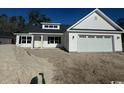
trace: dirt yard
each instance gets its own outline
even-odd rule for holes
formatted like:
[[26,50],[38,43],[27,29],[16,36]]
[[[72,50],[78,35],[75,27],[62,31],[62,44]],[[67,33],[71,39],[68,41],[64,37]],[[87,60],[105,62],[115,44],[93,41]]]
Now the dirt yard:
[[68,53],[60,49],[28,49],[16,47],[13,45],[0,45],[0,83],[13,84],[30,84],[31,80],[40,73],[44,73],[45,82],[51,84],[86,84],[107,83],[111,83],[111,81],[124,81],[124,53]]

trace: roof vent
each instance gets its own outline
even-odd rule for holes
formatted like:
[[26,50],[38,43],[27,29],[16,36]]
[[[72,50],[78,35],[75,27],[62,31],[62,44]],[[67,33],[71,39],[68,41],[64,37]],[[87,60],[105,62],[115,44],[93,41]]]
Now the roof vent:
[[94,18],[95,21],[98,19],[96,15]]

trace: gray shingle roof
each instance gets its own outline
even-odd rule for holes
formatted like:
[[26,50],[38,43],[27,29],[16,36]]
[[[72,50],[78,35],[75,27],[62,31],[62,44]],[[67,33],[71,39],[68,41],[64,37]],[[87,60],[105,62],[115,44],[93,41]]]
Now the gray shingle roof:
[[35,33],[64,33],[68,27],[67,25],[60,25],[60,29],[42,29],[42,26],[41,25],[37,25],[35,26],[28,26],[25,32],[29,32],[33,33],[37,32]]

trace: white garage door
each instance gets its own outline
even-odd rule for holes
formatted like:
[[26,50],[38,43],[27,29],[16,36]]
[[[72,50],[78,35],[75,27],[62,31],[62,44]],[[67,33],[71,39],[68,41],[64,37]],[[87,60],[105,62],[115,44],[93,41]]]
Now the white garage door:
[[113,51],[113,37],[112,36],[108,36],[96,35],[97,36],[93,35],[79,35],[78,38],[78,42],[77,49],[78,47],[78,52],[109,52]]

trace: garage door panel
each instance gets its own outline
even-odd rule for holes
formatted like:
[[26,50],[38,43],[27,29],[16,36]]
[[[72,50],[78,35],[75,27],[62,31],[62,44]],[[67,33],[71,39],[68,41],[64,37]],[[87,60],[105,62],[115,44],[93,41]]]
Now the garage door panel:
[[78,37],[78,51],[81,52],[108,52],[113,51],[112,40],[112,36],[109,38],[95,38],[97,37],[93,38],[87,38],[89,37],[84,38]]

